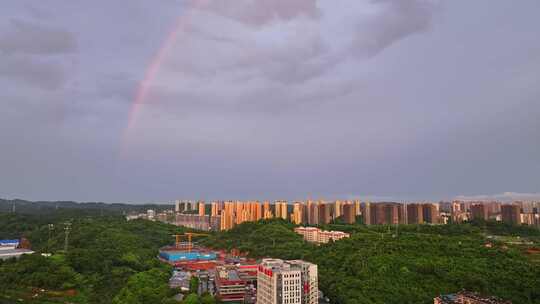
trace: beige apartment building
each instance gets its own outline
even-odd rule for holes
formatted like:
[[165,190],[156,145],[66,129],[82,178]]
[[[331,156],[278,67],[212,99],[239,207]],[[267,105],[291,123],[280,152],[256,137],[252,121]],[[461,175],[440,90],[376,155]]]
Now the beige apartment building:
[[338,231],[329,231],[321,230],[315,227],[296,227],[295,232],[303,236],[304,240],[309,242],[321,244],[323,243],[327,243],[331,240],[336,241],[341,239],[350,237],[350,234],[344,232]]

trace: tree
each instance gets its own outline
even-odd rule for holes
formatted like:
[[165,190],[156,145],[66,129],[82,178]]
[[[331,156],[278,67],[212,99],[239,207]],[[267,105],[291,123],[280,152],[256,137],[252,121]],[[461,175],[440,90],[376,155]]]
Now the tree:
[[199,280],[196,276],[193,276],[190,280],[190,292],[196,294],[198,292]]
[[202,304],[216,304],[216,299],[211,295],[207,293],[201,297],[200,302]]
[[184,304],[199,304],[200,302],[198,297],[196,293],[191,293],[181,302]]

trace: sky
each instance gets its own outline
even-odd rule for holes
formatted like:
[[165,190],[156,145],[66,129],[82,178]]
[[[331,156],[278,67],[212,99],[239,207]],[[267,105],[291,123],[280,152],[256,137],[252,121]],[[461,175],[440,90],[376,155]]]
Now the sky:
[[34,1],[20,0],[3,3],[0,18],[0,197],[36,200],[65,200],[119,202],[163,202],[178,199],[339,199],[346,198],[408,200],[434,200],[455,198],[540,199],[540,2],[536,0],[507,1],[503,0],[200,0]]

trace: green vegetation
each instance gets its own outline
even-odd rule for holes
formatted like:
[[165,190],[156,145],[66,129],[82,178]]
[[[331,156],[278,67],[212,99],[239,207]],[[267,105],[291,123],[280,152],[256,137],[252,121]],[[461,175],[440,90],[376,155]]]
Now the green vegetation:
[[[67,301],[73,303],[167,303],[176,292],[169,289],[167,284],[171,269],[156,259],[158,248],[173,241],[171,234],[182,233],[184,229],[162,223],[139,220],[127,221],[118,216],[92,217],[85,216],[72,219],[68,252],[63,251],[65,234],[63,229],[66,218],[62,216],[50,216],[46,218],[29,215],[0,214],[0,238],[27,237],[38,254],[22,256],[18,261],[5,261],[0,264],[0,302],[15,303],[19,298],[31,303],[63,303]],[[52,257],[42,257],[40,252],[53,252]],[[50,232],[47,223],[55,223],[55,229]]]
[[[535,235],[536,231],[496,227],[482,227],[470,224],[429,226],[425,225],[414,225],[400,226],[397,232],[395,227],[381,226],[345,225],[339,224],[329,225],[324,228],[352,232],[351,238],[321,246],[305,243],[300,236],[292,231],[293,225],[279,220],[243,224],[232,230],[214,235],[205,240],[206,245],[217,248],[238,249],[254,257],[274,257],[288,259],[303,259],[317,264],[319,268],[319,287],[334,303],[432,303],[434,297],[440,294],[450,293],[465,289],[498,296],[516,303],[540,303],[540,268],[532,264],[522,252],[521,248],[493,240],[486,240],[484,233],[501,229],[509,234],[518,233]],[[489,241],[493,247],[485,247]]]
[[182,302],[182,304],[215,304],[217,303],[216,299],[212,296],[210,294],[206,293],[201,296],[199,296],[195,293],[191,293],[186,296]]
[[199,284],[199,279],[197,277],[193,276],[190,280],[190,292],[193,293],[197,293]]
[[188,295],[183,301],[184,304],[199,304],[200,302],[198,297],[197,294],[193,293],[192,293]]
[[[241,224],[231,231],[213,234],[203,240],[206,245],[214,248],[237,249],[254,257],[273,257],[287,259],[302,259],[316,263],[319,267],[319,287],[335,303],[431,303],[434,296],[466,289],[494,295],[519,303],[540,303],[540,254],[534,252],[524,253],[532,247],[539,247],[540,231],[527,227],[516,227],[490,222],[431,226],[427,225],[380,226],[348,225],[338,222],[321,228],[350,232],[351,238],[320,246],[304,242],[300,236],[293,232],[294,224],[280,220]],[[161,223],[141,220],[128,221],[114,212],[103,215],[72,209],[42,214],[0,214],[0,238],[12,238],[27,237],[37,254],[24,256],[18,260],[0,262],[0,303],[38,303],[161,303],[166,304],[175,303],[173,297],[178,291],[168,289],[167,282],[171,269],[156,259],[158,247],[174,242],[171,234],[184,233],[185,229]],[[196,296],[196,282],[182,303],[214,304],[216,300],[209,295]],[[68,252],[63,252],[65,235],[64,228],[67,221],[71,223]],[[52,257],[42,257],[41,252],[52,252]],[[50,230],[49,223],[55,224]]]

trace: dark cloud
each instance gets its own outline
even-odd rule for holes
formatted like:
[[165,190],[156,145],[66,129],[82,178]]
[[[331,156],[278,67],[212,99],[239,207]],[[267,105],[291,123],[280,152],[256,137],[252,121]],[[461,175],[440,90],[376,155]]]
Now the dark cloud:
[[77,41],[73,33],[68,31],[47,26],[40,25],[22,20],[16,19],[11,19],[11,27],[7,32],[0,36],[0,51],[8,54],[15,53],[30,54],[49,55],[71,53],[76,51],[77,47]]
[[438,2],[430,0],[375,0],[371,2],[379,6],[379,12],[366,20],[360,20],[356,27],[357,33],[351,45],[351,53],[356,56],[373,56],[380,52],[392,44],[413,34],[423,32],[429,28]]
[[0,158],[2,194],[6,197],[118,201],[160,201],[178,198],[209,199],[248,198],[252,199],[365,197],[439,199],[481,193],[504,193],[495,197],[534,198],[538,192],[540,143],[538,139],[540,104],[538,17],[538,0],[506,1],[368,0],[313,1],[303,0],[256,0],[158,1],[134,0],[73,2],[60,0],[40,1],[9,1],[0,11],[0,47],[0,134],[3,149]]
[[[263,77],[273,81],[292,84],[305,82],[323,75],[350,58],[364,59],[375,55],[394,43],[411,35],[424,31],[429,27],[438,2],[430,0],[409,0],[399,1],[379,0],[375,1],[355,0],[342,2],[350,7],[350,11],[343,17],[343,10],[328,4],[321,9],[316,1],[299,1],[292,5],[290,1],[234,1],[192,2],[191,8],[204,8],[213,13],[209,16],[188,11],[185,23],[178,40],[178,54],[173,65],[183,72],[206,78],[235,69],[244,69],[253,77]],[[257,17],[259,28],[243,27],[215,17],[223,15],[241,19],[259,15],[251,12],[260,12],[263,17]],[[286,22],[278,23],[268,23],[268,18],[278,15],[275,11],[283,12]],[[301,12],[309,12],[313,17],[315,11],[320,11],[317,15],[318,19],[302,18]]]
[[249,25],[261,26],[270,22],[278,22],[284,20],[289,20],[301,16],[312,18],[316,18],[319,14],[316,0],[297,0],[293,1],[285,0],[236,0],[234,3],[227,0],[207,0],[203,1],[199,0],[191,0],[187,2],[187,7],[201,10],[205,10],[225,17],[230,18]]
[[61,88],[67,80],[67,76],[61,63],[41,58],[35,58],[31,56],[4,56],[2,61],[0,59],[0,77],[13,80],[23,85],[35,86],[47,90],[55,90]]
[[462,200],[478,201],[479,200],[494,200],[510,202],[513,201],[529,201],[531,200],[536,201],[540,201],[540,193],[529,193],[507,192],[495,194],[471,195],[459,195],[455,197],[455,199]]
[[101,98],[117,98],[127,103],[132,102],[134,98],[135,92],[133,88],[137,87],[138,83],[127,74],[117,73],[119,74],[109,74],[97,79],[96,88],[98,92],[98,96]]

